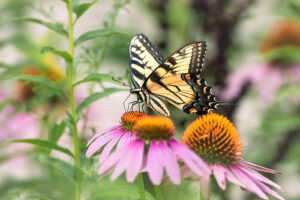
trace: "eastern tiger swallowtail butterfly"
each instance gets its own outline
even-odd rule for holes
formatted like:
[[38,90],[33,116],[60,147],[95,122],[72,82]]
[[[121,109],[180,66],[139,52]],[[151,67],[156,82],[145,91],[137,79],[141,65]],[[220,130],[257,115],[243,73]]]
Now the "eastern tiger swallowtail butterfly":
[[215,96],[211,94],[211,87],[207,86],[205,80],[200,77],[204,61],[204,57],[206,52],[206,42],[197,42],[186,45],[175,52],[165,60],[161,54],[157,49],[148,39],[144,34],[138,34],[132,38],[129,49],[130,54],[129,67],[133,88],[131,88],[130,92],[136,95],[139,103],[143,103],[155,111],[165,116],[169,116],[171,114],[162,100],[164,100],[172,104],[187,113],[206,114],[212,110],[216,110],[217,105],[221,103],[216,100]]

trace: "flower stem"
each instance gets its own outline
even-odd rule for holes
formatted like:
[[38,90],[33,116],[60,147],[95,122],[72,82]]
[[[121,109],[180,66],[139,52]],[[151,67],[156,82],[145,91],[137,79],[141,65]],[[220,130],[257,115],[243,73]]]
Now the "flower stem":
[[139,190],[140,200],[144,200],[146,199],[145,197],[145,193],[144,184],[143,177],[142,173],[140,173],[137,178],[138,190]]
[[[80,159],[79,150],[77,130],[77,115],[76,110],[74,93],[73,82],[73,70],[74,64],[73,60],[74,55],[73,32],[73,26],[74,24],[72,16],[73,11],[72,10],[72,0],[69,0],[67,5],[68,9],[69,27],[69,37],[68,35],[69,42],[69,49],[72,60],[69,64],[68,82],[70,94],[69,95],[69,101],[71,109],[71,114],[73,118],[72,123],[73,128],[72,132],[73,136],[74,159],[75,166],[79,169],[80,169]],[[76,175],[75,196],[75,200],[80,200],[81,192],[81,177],[77,176],[77,173]]]
[[155,186],[154,184],[154,190],[156,198],[156,200],[163,200],[163,198],[160,186]]

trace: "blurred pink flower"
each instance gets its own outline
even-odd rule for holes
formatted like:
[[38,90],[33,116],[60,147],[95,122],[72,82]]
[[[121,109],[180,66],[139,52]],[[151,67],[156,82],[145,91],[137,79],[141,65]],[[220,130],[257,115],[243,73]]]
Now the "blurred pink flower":
[[248,83],[254,86],[258,91],[261,98],[266,101],[270,101],[274,96],[279,89],[283,84],[291,84],[300,83],[300,66],[288,66],[282,67],[274,66],[270,64],[262,64],[260,65],[244,67],[238,70],[230,75],[227,80],[227,86],[221,93],[222,99],[225,101],[230,101],[238,97],[243,87]]

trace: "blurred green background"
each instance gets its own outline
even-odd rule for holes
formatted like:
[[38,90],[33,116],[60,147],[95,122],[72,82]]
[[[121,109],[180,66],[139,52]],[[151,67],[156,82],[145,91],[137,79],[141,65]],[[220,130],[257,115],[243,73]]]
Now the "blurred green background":
[[[75,51],[76,81],[94,72],[107,73],[125,82],[131,82],[128,73],[128,50],[130,39],[138,33],[144,33],[162,53],[166,57],[179,48],[191,42],[206,41],[208,48],[203,76],[213,88],[213,92],[219,100],[229,103],[220,107],[219,112],[231,119],[238,129],[244,144],[243,158],[248,161],[280,171],[283,175],[269,177],[285,188],[286,192],[283,196],[289,200],[300,200],[300,17],[300,0],[267,0],[263,1],[247,0],[114,0],[90,1],[79,0],[74,3],[91,5],[87,10],[76,22],[74,34],[76,38],[88,31],[100,29],[114,29],[124,34],[104,35],[79,44]],[[45,46],[68,50],[68,42],[64,37],[64,31],[67,27],[67,14],[64,2],[60,0],[1,0],[0,7],[0,142],[4,144],[8,140],[23,138],[48,138],[67,148],[72,149],[70,135],[63,121],[68,104],[63,96],[41,85],[29,84],[11,78],[22,75],[33,75],[39,77],[44,77],[66,89],[66,65],[63,59],[49,52],[41,54]],[[65,155],[29,145],[0,145],[0,199],[73,199],[74,175],[76,169],[71,165],[72,161]],[[120,178],[116,183],[110,183],[106,177],[99,182],[97,175],[91,176],[97,167],[96,158],[88,160],[85,157],[85,143],[92,134],[99,130],[119,123],[120,117],[124,111],[122,104],[129,92],[122,91],[109,96],[91,105],[90,111],[85,112],[79,125],[82,143],[82,160],[84,171],[88,176],[83,179],[83,196],[85,200],[95,193],[93,199],[132,199],[128,197],[96,197],[107,186],[117,189],[116,184],[126,184],[124,178]],[[166,200],[199,199],[199,182],[186,180],[179,186],[172,186],[162,189]],[[214,185],[211,200],[258,199],[257,197],[241,190],[237,186],[228,184],[225,193]],[[188,115],[169,105],[171,116],[177,129],[177,137],[180,138],[188,124],[195,119],[196,115]],[[98,82],[76,88],[76,100],[80,101],[89,94],[111,86],[110,84]],[[52,132],[59,133],[53,136]],[[33,18],[41,20],[36,22]]]

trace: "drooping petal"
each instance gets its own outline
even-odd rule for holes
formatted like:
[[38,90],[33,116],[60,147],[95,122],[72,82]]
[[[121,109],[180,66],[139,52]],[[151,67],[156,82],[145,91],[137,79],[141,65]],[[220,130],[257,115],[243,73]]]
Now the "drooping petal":
[[87,146],[98,137],[105,133],[109,132],[113,130],[121,128],[121,125],[115,125],[117,126],[113,126],[102,130],[97,133],[88,141]]
[[121,148],[125,145],[129,143],[131,140],[131,133],[130,131],[126,131],[125,133],[118,143],[118,145],[116,149],[117,150]]
[[250,177],[242,171],[237,167],[235,166],[231,166],[231,168],[233,171],[241,181],[246,187],[249,190],[253,193],[257,195],[259,197],[263,199],[269,200],[268,199],[268,198],[264,192],[262,190],[256,183],[254,179]]
[[118,162],[116,164],[113,171],[111,176],[110,179],[113,180],[114,180],[122,174],[126,169],[126,168],[131,167],[133,163],[131,161],[135,153],[136,149],[136,143],[133,143],[132,147],[128,151],[124,156],[120,158]]
[[243,161],[239,161],[242,163],[248,166],[257,170],[269,173],[276,174],[281,174],[280,172],[275,170],[264,167],[248,162],[241,160]]
[[175,156],[171,150],[169,146],[167,146],[163,140],[162,141],[161,139],[159,144],[162,154],[163,158],[163,164],[166,170],[166,172],[171,181],[175,184],[180,184],[181,180],[180,174],[180,170]]
[[148,172],[149,177],[151,181],[154,185],[159,185],[161,182],[163,175],[163,166],[162,161],[164,158],[162,157],[162,153],[156,141],[154,141],[156,140],[152,141],[149,147],[148,153],[147,155],[146,168]]
[[94,141],[88,148],[86,152],[86,157],[88,158],[94,154],[95,152],[101,148],[108,142],[113,138],[115,137],[115,135],[123,132],[123,130],[116,130],[114,131],[109,133],[102,136],[101,136]]
[[140,140],[139,142],[137,139],[136,143],[136,147],[135,147],[133,155],[130,160],[131,164],[127,166],[126,173],[126,177],[128,182],[133,182],[139,173],[142,167],[143,160],[144,156],[144,144],[145,144],[144,140]]
[[210,176],[209,174],[205,174],[201,177],[200,181],[200,185],[202,193],[205,198],[208,198],[210,193]]
[[226,172],[226,177],[230,182],[235,184],[243,188],[245,188],[245,187],[242,183],[238,181],[231,171],[231,170],[225,167],[223,167]]
[[197,155],[185,145],[182,143],[181,143],[174,139],[171,139],[167,141],[171,146],[171,147],[176,154],[192,171],[199,176],[202,176],[204,172],[210,174],[211,172],[211,171],[207,164]]
[[248,168],[241,165],[240,164],[239,169],[240,169],[246,173],[250,176],[256,178],[258,180],[273,186],[274,187],[282,191],[283,191],[282,187],[275,183],[269,179],[263,176],[255,171],[252,170]]
[[226,178],[225,173],[226,175],[226,170],[223,168],[224,167],[218,164],[215,164],[213,167],[213,172],[219,186],[222,190],[225,190],[226,188]]
[[99,164],[102,164],[103,162],[108,156],[112,149],[116,144],[117,142],[123,134],[124,133],[119,133],[117,134],[116,134],[114,138],[107,144],[106,145],[101,153],[100,157],[99,158]]
[[112,153],[103,163],[100,167],[98,171],[99,174],[102,174],[106,172],[116,165],[116,163],[130,151],[134,145],[135,144],[134,141],[131,143],[130,143],[122,148]]
[[263,191],[275,197],[280,200],[286,200],[277,193],[271,189],[269,187],[258,181],[257,180],[257,184],[258,184],[260,188],[262,188]]

